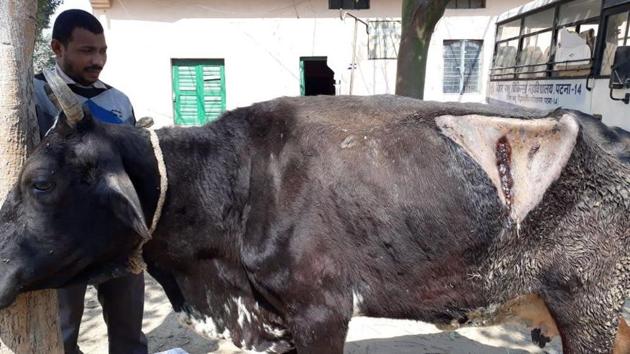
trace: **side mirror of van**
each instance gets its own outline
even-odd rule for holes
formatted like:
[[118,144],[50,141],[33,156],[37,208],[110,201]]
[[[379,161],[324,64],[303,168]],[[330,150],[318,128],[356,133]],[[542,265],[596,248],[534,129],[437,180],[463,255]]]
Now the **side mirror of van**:
[[609,83],[610,93],[610,98],[618,101],[622,101],[626,104],[630,103],[630,93],[625,94],[624,98],[617,98],[613,97],[613,90],[630,88],[630,46],[622,46],[617,48],[616,48],[613,65],[612,65]]

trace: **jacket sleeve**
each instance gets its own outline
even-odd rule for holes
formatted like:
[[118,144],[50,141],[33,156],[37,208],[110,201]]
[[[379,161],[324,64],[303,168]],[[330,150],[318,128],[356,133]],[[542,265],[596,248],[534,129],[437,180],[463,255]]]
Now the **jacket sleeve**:
[[39,130],[40,134],[40,138],[43,138],[48,131],[53,125],[58,114],[57,110],[53,103],[49,100],[44,88],[46,82],[42,79],[40,79],[36,76],[34,80],[34,93],[36,112]]
[[131,107],[131,116],[130,116],[128,121],[130,125],[135,126],[137,122],[136,118],[135,117],[135,113],[133,109],[133,107]]

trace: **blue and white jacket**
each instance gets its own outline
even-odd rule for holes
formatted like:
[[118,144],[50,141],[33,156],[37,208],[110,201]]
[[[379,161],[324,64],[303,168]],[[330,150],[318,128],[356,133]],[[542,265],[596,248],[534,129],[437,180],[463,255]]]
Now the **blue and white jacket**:
[[[134,115],[133,108],[127,96],[120,91],[106,84],[99,80],[90,86],[84,86],[77,83],[69,77],[56,65],[56,69],[62,79],[67,83],[69,87],[76,95],[80,102],[88,107],[94,118],[106,123],[117,124],[126,124],[135,125],[136,121]],[[44,136],[53,125],[56,118],[59,112],[55,106],[49,99],[44,88],[46,82],[43,73],[38,73],[34,79],[34,90],[36,102],[37,118],[40,131],[40,136]]]

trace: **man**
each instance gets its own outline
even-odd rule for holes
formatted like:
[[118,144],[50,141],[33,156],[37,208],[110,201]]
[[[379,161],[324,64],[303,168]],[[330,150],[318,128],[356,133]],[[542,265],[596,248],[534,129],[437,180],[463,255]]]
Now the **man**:
[[[105,64],[107,47],[102,26],[92,14],[81,10],[67,10],[60,14],[54,23],[51,46],[56,58],[56,70],[76,95],[90,110],[94,118],[108,123],[135,125],[135,120],[132,107],[126,95],[99,80],[99,75]],[[98,299],[102,306],[104,319],[108,327],[109,349],[110,354],[144,354],[148,352],[146,339],[142,331],[142,321],[144,298],[144,277],[140,274],[110,280],[97,285]],[[60,320],[65,350],[67,354],[81,353],[77,344],[79,329],[84,307],[84,300],[87,284],[79,284],[58,290],[60,306]],[[34,81],[37,115],[41,135],[44,136],[53,125],[59,109],[48,98],[45,88],[46,83],[43,74],[37,74]]]

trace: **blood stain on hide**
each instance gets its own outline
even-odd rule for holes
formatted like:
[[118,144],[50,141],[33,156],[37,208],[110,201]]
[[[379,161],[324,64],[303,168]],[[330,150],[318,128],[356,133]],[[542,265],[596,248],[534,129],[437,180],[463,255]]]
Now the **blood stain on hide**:
[[511,167],[512,149],[506,136],[502,136],[497,142],[496,147],[496,162],[501,184],[501,188],[506,201],[507,209],[511,210],[513,198],[512,190],[513,184],[513,179],[511,173]]

